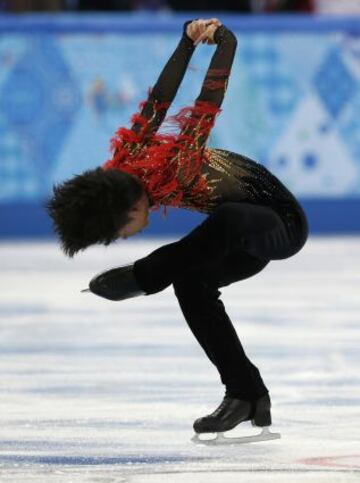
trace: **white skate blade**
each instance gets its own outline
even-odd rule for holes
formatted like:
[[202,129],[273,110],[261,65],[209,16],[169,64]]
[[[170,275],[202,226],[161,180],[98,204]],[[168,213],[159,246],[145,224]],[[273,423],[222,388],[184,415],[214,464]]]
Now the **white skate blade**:
[[255,442],[267,441],[281,438],[280,433],[274,433],[270,432],[268,427],[264,427],[261,433],[257,435],[240,437],[228,437],[224,436],[224,433],[216,433],[215,438],[209,439],[201,439],[199,434],[195,434],[191,440],[196,444],[213,445],[236,444],[241,444]]

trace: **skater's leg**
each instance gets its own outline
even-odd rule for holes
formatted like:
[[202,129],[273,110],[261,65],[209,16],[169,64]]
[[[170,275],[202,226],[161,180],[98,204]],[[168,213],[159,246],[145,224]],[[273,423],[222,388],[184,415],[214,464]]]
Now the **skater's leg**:
[[217,207],[208,218],[181,240],[161,247],[146,257],[134,262],[134,274],[141,288],[148,294],[161,291],[189,269],[213,261],[217,262],[232,253],[242,250],[261,260],[272,260],[290,257],[300,250],[304,243],[307,235],[305,226],[297,232],[295,227],[286,227],[284,222],[275,211],[268,207],[246,203],[227,202]]
[[[236,280],[242,280],[259,272],[267,265],[268,261],[261,261],[245,253],[238,252],[235,257],[227,257],[220,264],[212,263],[197,269],[193,269],[174,281],[174,289],[184,316],[191,330],[211,361],[215,365],[226,388],[226,395],[236,398],[248,400],[254,400],[268,393],[258,370],[247,357],[231,321],[227,314],[223,302],[218,298],[221,294],[216,286],[229,284]],[[233,263],[236,257],[237,263]]]

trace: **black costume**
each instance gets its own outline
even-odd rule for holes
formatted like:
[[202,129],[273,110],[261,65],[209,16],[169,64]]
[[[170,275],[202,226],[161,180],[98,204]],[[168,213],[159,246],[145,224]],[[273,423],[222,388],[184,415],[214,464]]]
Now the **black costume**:
[[[195,47],[186,33],[187,21],[181,40],[142,107],[141,113],[134,116],[132,129],[121,128],[113,140],[114,157],[104,165],[104,169],[121,169],[137,176],[141,180],[153,206],[165,205],[176,206],[210,214],[202,223],[179,241],[165,245],[134,263],[133,270],[138,285],[148,294],[156,293],[172,284],[187,323],[209,358],[218,369],[227,394],[232,397],[253,401],[268,393],[257,368],[247,357],[221,300],[219,288],[252,276],[261,271],[270,261],[288,258],[301,250],[308,236],[308,227],[306,217],[298,201],[280,181],[263,166],[244,156],[224,150],[206,147],[206,142],[224,97],[237,43],[234,34],[223,25],[216,30],[214,37],[217,46],[200,93],[193,108],[176,117],[182,130],[176,139],[159,136],[156,131],[164,119],[168,107],[175,96]],[[161,165],[162,155],[167,164]]]

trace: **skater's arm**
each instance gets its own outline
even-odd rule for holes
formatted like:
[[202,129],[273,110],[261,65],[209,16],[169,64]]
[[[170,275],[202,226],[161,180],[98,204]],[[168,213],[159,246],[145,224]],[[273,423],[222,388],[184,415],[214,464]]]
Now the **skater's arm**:
[[150,91],[148,99],[142,105],[142,109],[140,113],[133,116],[134,122],[131,129],[144,140],[150,137],[152,133],[156,132],[164,119],[167,111],[176,95],[184,76],[191,57],[196,47],[191,39],[187,34],[187,26],[193,21],[191,20],[184,23],[182,36],[175,50],[167,62],[160,74],[156,83]]
[[213,38],[217,46],[212,58],[203,83],[201,91],[195,102],[188,121],[183,128],[182,135],[189,135],[189,139],[192,139],[192,149],[198,149],[204,146],[214,124],[216,115],[220,112],[220,108],[222,104],[227,87],[237,45],[237,40],[234,34],[228,29],[224,25],[220,25],[215,31]]
[[186,71],[189,62],[195,48],[194,42],[202,35],[213,22],[216,23],[216,19],[203,20],[202,18],[185,22],[183,30],[182,36],[175,50],[163,69],[156,83],[150,92],[147,100],[140,104],[140,112],[134,114],[131,119],[132,125],[131,129],[125,127],[121,127],[116,131],[115,135],[111,140],[110,146],[114,156],[104,164],[104,169],[119,168],[123,165],[124,161],[136,156],[151,141],[152,137],[162,122],[171,103],[175,96]]
[[203,83],[201,91],[196,101],[205,101],[217,106],[220,107],[223,101],[227,86],[237,46],[237,39],[233,33],[223,25],[220,25],[216,30],[214,34],[214,40],[217,46],[212,58]]

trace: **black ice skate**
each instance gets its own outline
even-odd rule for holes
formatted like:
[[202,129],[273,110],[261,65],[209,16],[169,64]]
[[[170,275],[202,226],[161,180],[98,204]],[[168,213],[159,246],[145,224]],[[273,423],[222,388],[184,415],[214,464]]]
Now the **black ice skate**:
[[89,288],[81,291],[83,292],[91,292],[109,300],[118,301],[146,294],[138,285],[133,272],[133,265],[128,265],[108,270],[101,273],[92,278],[89,284]]
[[[268,428],[272,423],[270,410],[271,406],[270,397],[266,395],[251,403],[251,402],[226,396],[218,408],[211,414],[196,420],[193,426],[196,433],[192,439],[193,442],[203,444],[235,444],[269,440],[281,438],[279,433],[271,433]],[[251,420],[253,426],[263,427],[262,433],[257,435],[240,437],[225,437],[224,432],[231,430],[241,423]],[[200,439],[199,434],[203,433],[217,433],[216,437],[212,439]]]

